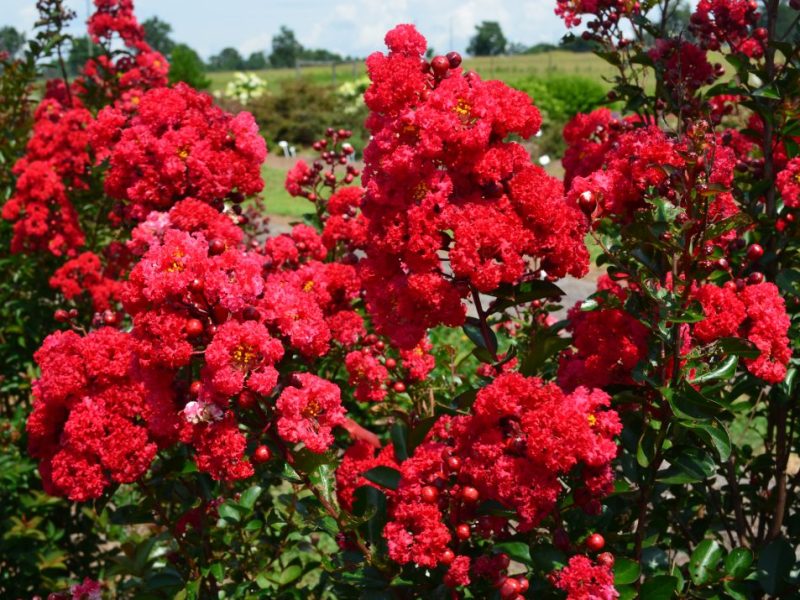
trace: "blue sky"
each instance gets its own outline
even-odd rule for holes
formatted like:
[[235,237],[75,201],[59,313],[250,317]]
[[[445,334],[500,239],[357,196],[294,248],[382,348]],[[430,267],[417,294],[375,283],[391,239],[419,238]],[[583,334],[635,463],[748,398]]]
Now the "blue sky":
[[[529,44],[557,41],[567,31],[552,11],[556,0],[136,0],[136,11],[141,21],[155,14],[173,25],[173,39],[192,45],[205,59],[227,46],[234,46],[246,55],[255,50],[269,50],[272,37],[284,23],[291,28],[305,47],[326,48],[344,55],[363,56],[383,47],[382,39],[385,32],[397,23],[415,23],[438,53],[452,49],[463,51],[474,31],[474,25],[483,20],[498,20],[509,40]],[[10,25],[29,32],[36,17],[35,0],[1,0],[0,25]],[[67,5],[77,12],[79,24],[85,23],[88,0],[66,0]],[[79,32],[80,25],[72,29]]]

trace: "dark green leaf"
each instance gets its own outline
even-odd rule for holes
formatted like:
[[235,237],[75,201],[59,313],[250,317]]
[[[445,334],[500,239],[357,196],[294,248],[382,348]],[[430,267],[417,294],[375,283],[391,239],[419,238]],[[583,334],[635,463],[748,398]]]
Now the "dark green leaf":
[[302,567],[296,564],[293,564],[282,570],[279,576],[279,585],[284,586],[290,584],[301,576],[303,572]]
[[493,354],[497,352],[497,338],[493,331],[486,323],[485,327],[477,317],[468,317],[462,328],[469,339],[478,347],[484,348]]
[[409,457],[406,442],[408,434],[407,429],[404,423],[399,421],[394,423],[391,429],[391,437],[395,454],[398,460],[402,462]]
[[666,575],[658,575],[642,583],[639,597],[642,599],[653,600],[669,600],[674,595],[678,582],[677,577]]
[[751,342],[742,338],[722,338],[716,342],[722,350],[728,354],[732,354],[746,358],[757,358],[760,354],[760,350]]
[[423,442],[428,433],[438,420],[438,416],[433,416],[421,420],[409,433],[407,449],[409,456],[413,455],[414,450]]
[[708,446],[714,449],[717,453],[721,462],[726,462],[731,455],[732,445],[729,434],[724,426],[721,422],[715,420],[711,423],[691,423],[683,422],[682,425],[689,428]]
[[401,477],[401,473],[395,469],[385,466],[379,466],[371,469],[362,474],[364,478],[383,487],[393,490],[397,489]]
[[553,283],[545,280],[525,281],[509,290],[502,289],[498,293],[498,297],[490,306],[488,310],[489,314],[500,312],[511,307],[541,299],[552,298],[557,298],[564,295],[563,290]]
[[507,541],[494,544],[494,550],[505,553],[513,560],[521,563],[527,566],[531,566],[531,557],[530,548],[527,543],[520,541]]
[[229,521],[238,522],[241,518],[241,516],[237,508],[236,508],[230,504],[224,503],[218,507],[218,513],[221,518]]
[[670,459],[671,464],[669,468],[658,473],[658,480],[663,483],[670,484],[682,484],[702,481],[712,476],[715,471],[715,464],[709,455],[699,449],[690,447],[684,447],[674,451]]
[[767,545],[760,553],[757,565],[757,578],[765,592],[776,597],[785,588],[787,579],[795,561],[795,554],[793,548],[786,540],[779,538]]

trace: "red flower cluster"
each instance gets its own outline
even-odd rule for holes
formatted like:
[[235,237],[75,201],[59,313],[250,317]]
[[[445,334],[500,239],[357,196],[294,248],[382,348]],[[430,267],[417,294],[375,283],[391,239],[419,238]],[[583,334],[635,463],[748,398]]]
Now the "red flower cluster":
[[11,251],[16,252],[47,251],[58,256],[71,255],[84,244],[84,235],[78,220],[78,215],[69,198],[70,191],[87,188],[84,180],[90,163],[87,128],[92,119],[91,114],[75,98],[76,108],[70,108],[53,98],[45,98],[36,110],[33,131],[24,156],[15,165],[13,171],[18,177],[14,194],[3,207],[2,218],[15,222]]
[[[514,512],[515,529],[526,532],[538,526],[552,510],[568,481],[578,505],[591,512],[599,510],[598,499],[608,493],[613,479],[610,464],[617,451],[613,437],[620,433],[621,425],[616,413],[608,408],[610,398],[602,391],[579,388],[567,396],[555,385],[509,372],[479,392],[470,416],[440,419],[425,442],[416,449],[413,456],[398,465],[402,477],[396,491],[389,491],[389,520],[384,531],[391,558],[402,564],[411,563],[430,568],[440,564],[451,565],[449,579],[454,586],[468,583],[469,561],[464,556],[460,563],[448,547],[454,537],[463,542],[472,537],[491,539],[508,533],[508,517],[479,516],[475,510],[482,501],[495,501]],[[379,454],[362,444],[349,450],[338,479],[343,486],[341,495],[351,503],[354,488],[364,482],[357,476],[376,465],[391,465],[391,455]],[[481,575],[480,560],[474,563],[474,574]]]
[[791,357],[788,335],[790,323],[783,299],[774,283],[766,283],[747,285],[738,290],[734,283],[721,287],[711,284],[702,285],[693,294],[693,298],[699,301],[705,314],[705,319],[693,325],[693,334],[697,341],[704,344],[710,343],[724,337],[739,337],[749,339],[761,353],[756,359],[745,359],[745,364],[750,372],[769,383],[779,383],[785,378],[788,363]]
[[82,94],[87,95],[100,93],[109,101],[123,100],[128,103],[135,103],[144,90],[160,87],[167,85],[168,63],[164,56],[151,48],[144,38],[144,30],[135,17],[133,9],[133,0],[95,0],[96,11],[89,19],[88,30],[93,42],[109,48],[115,42],[114,37],[116,33],[127,51],[119,54],[102,54],[96,57],[90,57],[82,70],[82,74],[74,83],[75,88]]
[[586,556],[578,555],[570,558],[568,565],[556,574],[555,583],[556,587],[566,593],[568,600],[614,600],[620,596],[614,587],[614,576],[611,570],[607,565],[594,563]]
[[136,361],[129,335],[110,328],[102,328],[82,338],[73,332],[58,332],[48,337],[35,356],[43,374],[34,384],[34,407],[27,424],[30,454],[40,460],[40,470],[46,491],[81,502],[99,496],[112,482],[125,483],[135,481],[147,470],[159,447],[171,444],[177,439],[178,419],[172,390],[153,373],[149,373]]
[[608,28],[616,24],[621,17],[635,14],[640,11],[639,1],[631,0],[557,0],[555,13],[563,19],[567,27],[575,27],[581,24],[581,15],[590,15],[596,17],[596,29],[602,26]]
[[121,302],[123,285],[118,278],[109,276],[101,261],[100,257],[91,252],[84,252],[78,256],[64,263],[49,280],[50,286],[59,290],[67,300],[72,300],[79,297],[85,292],[89,294],[95,311],[100,312],[110,309],[114,302]]
[[760,30],[750,31],[759,22],[758,4],[753,0],[700,0],[690,19],[690,30],[698,39],[703,47],[713,51],[720,50],[723,44],[728,44],[733,52],[740,52],[750,57],[758,58],[763,55],[763,40],[766,36],[766,29],[762,37]]
[[286,441],[292,443],[302,442],[304,446],[313,452],[322,453],[333,444],[332,427],[343,424],[345,412],[340,400],[340,390],[335,384],[311,374],[295,374],[295,378],[299,387],[286,387],[275,404],[280,417],[277,422],[278,433]]
[[777,174],[777,187],[783,201],[784,205],[790,208],[796,208],[800,207],[800,156],[790,160],[782,171]]
[[[634,317],[618,306],[604,307],[600,299],[600,309],[586,312],[581,310],[581,302],[568,311],[568,330],[572,335],[572,348],[561,354],[558,375],[559,385],[568,390],[581,386],[604,388],[613,384],[632,384],[631,372],[638,362],[646,356],[648,348],[649,330]],[[623,304],[628,292],[605,275],[598,280],[598,290],[610,292],[615,305]]]
[[[583,243],[584,222],[579,212],[565,204],[561,184],[532,163],[526,150],[518,143],[501,141],[511,133],[527,138],[537,131],[542,119],[528,96],[495,81],[483,81],[474,73],[463,74],[455,57],[450,69],[434,68],[422,59],[427,44],[423,37],[411,25],[399,25],[385,36],[389,54],[374,53],[366,60],[372,83],[364,96],[371,113],[367,124],[373,136],[365,151],[364,183],[366,192],[362,207],[368,221],[366,253],[362,271],[368,307],[377,329],[402,348],[413,347],[430,327],[440,323],[459,325],[466,314],[460,300],[472,289],[486,293],[505,283],[513,283],[529,272],[528,261],[534,260],[539,268],[554,277],[585,274],[588,256]],[[449,260],[449,269],[442,266],[442,256]]]
[[658,69],[662,72],[662,78],[666,85],[667,90],[674,104],[681,107],[682,112],[687,112],[695,98],[695,94],[702,86],[712,84],[724,71],[720,64],[716,69],[708,61],[706,51],[691,42],[680,40],[669,40],[661,38],[656,41],[654,48],[649,51],[649,55]]
[[121,53],[119,59],[107,53],[88,60],[80,76],[68,87],[61,79],[48,82],[45,98],[36,110],[33,132],[26,154],[14,167],[14,173],[18,176],[15,193],[3,207],[2,218],[15,222],[12,252],[48,251],[53,254],[73,256],[84,243],[84,235],[71,196],[74,192],[87,189],[86,177],[91,164],[88,129],[94,119],[83,104],[99,94],[108,101],[115,101],[121,97],[136,98],[147,88],[166,85],[167,61],[144,42],[143,30],[133,15],[132,0],[95,0],[96,9],[89,21],[89,31],[95,42],[110,48],[115,33],[132,52]]
[[125,216],[138,220],[145,218],[150,211],[167,209],[180,200],[190,198],[219,205],[224,199],[236,199],[259,192],[263,187],[259,169],[266,156],[266,145],[252,116],[245,111],[233,116],[213,105],[211,97],[180,83],[173,88],[159,88],[148,91],[131,108],[124,106],[106,107],[99,114],[90,131],[92,146],[99,162],[108,159],[109,167],[105,182],[105,190],[110,196],[128,203]]

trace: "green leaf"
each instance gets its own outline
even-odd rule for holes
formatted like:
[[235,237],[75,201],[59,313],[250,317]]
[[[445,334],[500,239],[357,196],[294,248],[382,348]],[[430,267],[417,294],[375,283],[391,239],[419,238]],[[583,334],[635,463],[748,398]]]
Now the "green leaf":
[[652,429],[648,427],[643,432],[638,442],[636,452],[636,459],[638,464],[643,468],[647,468],[650,464],[655,455],[656,451],[655,447],[656,437],[655,433]]
[[781,98],[780,92],[774,84],[770,84],[768,85],[753,91],[752,95],[756,97],[778,100]]
[[639,579],[640,573],[640,566],[637,562],[624,558],[617,558],[614,564],[613,570],[614,574],[614,581],[615,585],[625,585],[634,583]]
[[666,470],[659,472],[658,481],[668,484],[684,484],[702,481],[712,476],[715,471],[715,463],[708,454],[696,448],[690,447],[683,447],[674,451],[669,459],[671,466]]
[[729,355],[726,359],[722,361],[710,370],[694,377],[691,381],[692,384],[706,383],[718,379],[728,379],[732,377],[736,370],[739,357],[736,355]]
[[751,341],[741,338],[722,338],[716,342],[722,350],[728,354],[734,354],[746,358],[756,358],[760,355],[760,351]]
[[724,426],[721,422],[715,420],[711,423],[688,423],[684,422],[681,424],[691,429],[699,438],[708,446],[713,448],[717,453],[721,462],[726,462],[730,456],[732,451],[732,445],[729,434]]
[[746,548],[734,548],[725,559],[724,564],[726,574],[735,579],[740,579],[744,578],[753,562],[754,559],[752,551]]
[[708,420],[712,418],[723,410],[721,405],[701,393],[690,385],[686,384],[679,389],[674,390],[674,393],[666,395],[668,402],[675,416],[681,420]]
[[676,577],[667,575],[658,575],[642,583],[639,597],[642,599],[653,600],[668,600],[673,597],[679,580]]
[[408,453],[406,439],[407,441],[407,429],[404,423],[398,421],[394,423],[391,429],[391,437],[395,454],[399,461],[404,461],[409,457]]
[[716,574],[716,568],[720,561],[723,555],[723,549],[717,541],[708,539],[702,541],[695,549],[690,558],[689,567],[689,571],[692,582],[696,585],[702,585],[710,581]]
[[[429,432],[438,420],[438,416],[433,416],[421,420],[410,432],[408,438],[407,452],[409,455],[413,455],[414,450],[422,443]],[[475,392],[477,395],[477,390]]]
[[508,308],[540,299],[560,297],[564,295],[564,291],[556,285],[551,282],[544,280],[525,281],[509,290],[503,288],[497,293],[498,297],[490,306],[488,310],[489,314],[500,312]]
[[264,490],[259,485],[254,485],[243,492],[238,503],[246,509],[251,510],[255,504],[256,501]]
[[494,546],[494,550],[505,553],[513,560],[529,566],[531,565],[531,557],[530,548],[527,543],[520,541],[506,541],[497,543]]
[[381,486],[395,491],[400,483],[401,473],[397,470],[387,466],[377,466],[363,473],[363,477],[369,481],[377,484]]
[[745,212],[741,212],[712,224],[707,228],[705,236],[706,240],[712,240],[731,230],[743,228],[749,226],[752,222],[751,217]]
[[764,591],[772,596],[776,596],[785,588],[787,579],[795,561],[795,556],[793,548],[786,540],[779,538],[767,545],[760,553],[757,565],[757,578]]
[[237,522],[241,520],[241,516],[237,508],[232,505],[227,503],[222,503],[218,508],[218,513],[221,518],[230,521]]
[[291,583],[297,579],[302,575],[303,571],[302,567],[296,564],[292,564],[286,568],[281,571],[278,581],[281,586],[287,585]]
[[478,318],[474,317],[467,317],[466,323],[461,327],[467,336],[476,346],[486,349],[493,354],[497,352],[497,339],[495,334],[488,324],[485,326],[486,338],[484,336],[484,328]]
[[722,584],[727,596],[733,600],[749,600],[754,597],[752,591],[748,585],[743,582],[737,581],[727,581]]
[[222,563],[214,563],[208,568],[208,572],[218,581],[223,581],[224,577],[224,568]]

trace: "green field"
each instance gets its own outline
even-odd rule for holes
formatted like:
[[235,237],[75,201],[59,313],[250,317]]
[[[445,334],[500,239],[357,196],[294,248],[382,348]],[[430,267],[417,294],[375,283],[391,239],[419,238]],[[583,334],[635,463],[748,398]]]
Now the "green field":
[[[466,58],[464,62],[465,68],[474,70],[484,78],[510,81],[533,75],[545,75],[551,73],[581,75],[600,80],[604,77],[612,76],[615,72],[614,68],[606,62],[590,53],[577,53],[565,51],[554,51],[539,54],[491,57]],[[283,80],[300,77],[304,77],[321,84],[330,84],[335,82],[339,84],[362,76],[366,73],[363,61],[339,64],[334,68],[330,66],[311,66],[294,69],[273,69],[252,71],[271,85]],[[212,82],[211,90],[221,90],[232,79],[234,72],[211,72],[207,74]]]
[[294,198],[287,193],[284,186],[286,171],[265,164],[262,167],[262,174],[265,184],[263,195],[266,208],[268,214],[292,216],[300,216],[313,210],[312,203],[303,198]]

